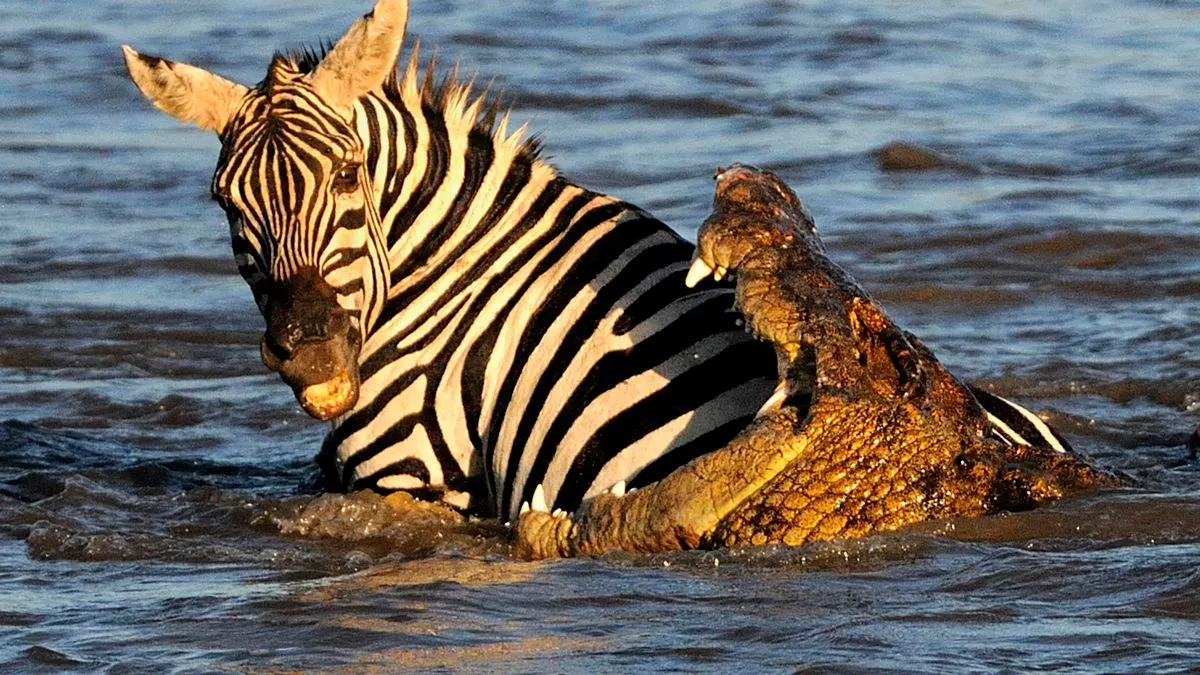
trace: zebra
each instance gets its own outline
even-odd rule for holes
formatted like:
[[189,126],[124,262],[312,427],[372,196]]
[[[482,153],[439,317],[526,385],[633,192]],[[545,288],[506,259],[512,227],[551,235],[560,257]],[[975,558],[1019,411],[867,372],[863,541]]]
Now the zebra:
[[[332,46],[275,54],[262,83],[250,88],[196,67],[122,48],[130,76],[145,96],[169,115],[219,134],[221,149],[210,190],[227,215],[235,260],[267,324],[259,347],[265,366],[281,375],[308,414],[332,423],[317,459],[330,489],[404,491],[472,513],[515,520],[522,504],[532,500],[569,511],[602,491],[633,489],[653,483],[694,458],[724,446],[764,408],[780,404],[774,351],[746,334],[732,309],[732,283],[695,273],[691,244],[635,205],[575,185],[544,159],[525,125],[510,131],[509,112],[453,73],[439,79],[434,58],[420,66],[418,45],[399,63],[408,17],[407,0],[380,0]],[[1066,443],[1026,409],[989,394],[981,397],[998,436],[1010,443]]]

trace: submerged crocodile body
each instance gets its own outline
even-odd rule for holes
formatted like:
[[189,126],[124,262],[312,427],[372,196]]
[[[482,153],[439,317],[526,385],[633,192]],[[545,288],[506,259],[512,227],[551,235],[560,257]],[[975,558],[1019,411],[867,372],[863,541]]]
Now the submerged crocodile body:
[[635,494],[603,493],[571,516],[535,508],[523,512],[516,530],[518,551],[534,558],[593,554],[616,549],[644,552],[771,543],[799,544],[816,540],[863,536],[927,520],[1029,509],[1080,490],[1115,484],[1115,479],[1070,453],[1000,442],[990,431],[988,417],[968,388],[952,375],[915,336],[900,329],[845,271],[827,258],[812,222],[793,192],[772,173],[737,164],[718,172],[713,214],[703,223],[691,281],[708,274],[736,273],[738,305],[752,334],[775,345],[779,364],[780,388],[759,417],[726,447],[698,459]]

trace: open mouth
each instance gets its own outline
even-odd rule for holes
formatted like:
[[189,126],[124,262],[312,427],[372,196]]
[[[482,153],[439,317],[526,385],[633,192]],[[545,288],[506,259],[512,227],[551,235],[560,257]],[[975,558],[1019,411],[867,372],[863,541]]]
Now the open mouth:
[[344,335],[316,342],[306,342],[297,346],[287,358],[280,358],[264,336],[260,347],[264,365],[279,373],[284,382],[291,388],[301,406],[310,416],[324,421],[333,419],[350,411],[358,401],[360,378],[357,364],[358,344]]
[[307,386],[296,390],[297,399],[308,414],[320,420],[329,420],[350,410],[358,399],[358,387],[357,374],[344,370],[325,382]]

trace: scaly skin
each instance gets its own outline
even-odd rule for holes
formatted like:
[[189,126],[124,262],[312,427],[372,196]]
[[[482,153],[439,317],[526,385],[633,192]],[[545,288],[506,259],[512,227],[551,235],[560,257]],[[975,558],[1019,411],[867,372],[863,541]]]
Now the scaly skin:
[[718,172],[714,211],[701,228],[697,258],[719,273],[723,269],[737,273],[736,297],[751,332],[777,346],[781,379],[793,397],[758,418],[726,447],[691,462],[655,484],[628,496],[600,495],[572,517],[533,511],[523,514],[517,529],[518,551],[532,558],[596,554],[615,549],[643,552],[770,543],[800,544],[810,541],[859,536],[891,530],[924,520],[1028,509],[1079,490],[1116,483],[1114,479],[1069,455],[1028,447],[1009,447],[990,438],[987,416],[966,387],[947,371],[918,339],[898,328],[845,271],[826,258],[814,226],[793,193],[771,173],[737,165]]

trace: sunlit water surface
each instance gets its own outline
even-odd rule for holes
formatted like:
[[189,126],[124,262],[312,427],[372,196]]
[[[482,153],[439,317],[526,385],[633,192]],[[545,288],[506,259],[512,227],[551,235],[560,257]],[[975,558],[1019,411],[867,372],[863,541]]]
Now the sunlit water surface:
[[[1200,6],[1192,2],[842,2],[818,11],[800,2],[416,2],[410,26],[441,58],[503,91],[567,176],[646,207],[690,237],[708,211],[712,167],[740,160],[776,169],[794,186],[817,218],[831,253],[961,375],[1044,413],[1080,450],[1136,479],[1139,487],[1070,500],[1039,512],[929,526],[887,536],[813,546],[533,563],[516,560],[494,524],[455,525],[430,513],[397,520],[377,497],[315,496],[311,461],[323,432],[257,360],[258,317],[233,264],[222,214],[206,197],[218,142],[153,110],[124,78],[119,43],[203,65],[245,83],[258,82],[273,51],[336,36],[364,6],[310,0],[157,2],[61,0],[0,5],[0,419],[0,552],[0,671],[69,667],[118,671],[296,669],[507,671],[754,670],[1173,671],[1200,666],[1200,475],[1184,444],[1200,418],[1200,67]],[[881,173],[872,152],[895,139],[932,146],[974,170]]]

